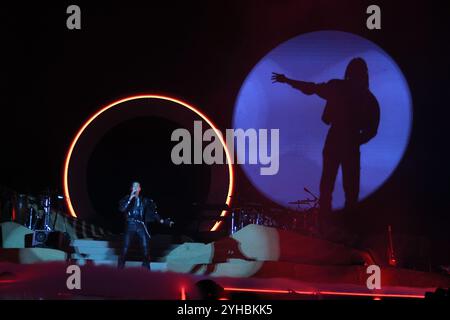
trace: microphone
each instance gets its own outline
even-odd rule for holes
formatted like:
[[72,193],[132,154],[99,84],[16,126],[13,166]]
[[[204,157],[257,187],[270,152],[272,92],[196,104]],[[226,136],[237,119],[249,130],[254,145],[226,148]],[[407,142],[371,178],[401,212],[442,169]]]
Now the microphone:
[[136,198],[136,195],[137,191],[136,190],[132,190],[130,195],[129,200],[130,201],[134,198]]

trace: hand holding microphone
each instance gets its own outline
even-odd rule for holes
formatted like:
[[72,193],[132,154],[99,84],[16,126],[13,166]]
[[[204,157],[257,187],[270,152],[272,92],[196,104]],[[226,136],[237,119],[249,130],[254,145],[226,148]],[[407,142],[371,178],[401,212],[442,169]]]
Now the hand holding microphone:
[[136,190],[133,190],[130,195],[129,200],[130,201],[134,198],[136,197]]

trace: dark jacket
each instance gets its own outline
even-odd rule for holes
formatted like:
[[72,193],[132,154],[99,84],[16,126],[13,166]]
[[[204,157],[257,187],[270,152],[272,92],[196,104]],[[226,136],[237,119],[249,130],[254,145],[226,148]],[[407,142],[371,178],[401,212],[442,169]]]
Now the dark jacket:
[[[154,201],[149,198],[141,197],[142,204],[143,208],[142,212],[143,214],[140,220],[141,220],[145,223],[160,222],[161,218],[157,211],[157,207]],[[135,203],[135,198],[128,202],[129,196],[129,195],[123,197],[119,202],[119,211],[126,214],[126,219],[129,220]]]
[[326,83],[317,83],[298,81],[292,81],[290,85],[300,90],[307,95],[316,94],[327,101],[322,117],[322,121],[330,127],[325,145],[325,147],[337,148],[356,147],[366,143],[376,136],[380,120],[380,109],[377,100],[368,88],[364,88],[361,84],[345,80],[333,79]]

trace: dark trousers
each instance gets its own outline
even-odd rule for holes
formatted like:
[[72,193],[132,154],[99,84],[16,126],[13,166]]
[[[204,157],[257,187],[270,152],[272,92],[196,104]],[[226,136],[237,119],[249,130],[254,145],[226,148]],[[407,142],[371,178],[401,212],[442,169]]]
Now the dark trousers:
[[123,242],[123,246],[121,254],[118,261],[118,267],[122,269],[125,265],[126,257],[128,252],[129,246],[134,237],[137,236],[140,242],[142,252],[143,266],[150,269],[149,241],[150,239],[149,235],[144,224],[137,222],[127,221],[125,233]]
[[325,148],[323,152],[323,163],[322,174],[320,184],[320,211],[325,214],[331,212],[332,206],[332,194],[334,189],[336,177],[340,166],[342,167],[343,185],[345,196],[345,209],[351,209],[356,205],[358,200],[360,185],[360,154],[359,147],[354,147],[352,148],[344,148],[340,149],[330,148]]

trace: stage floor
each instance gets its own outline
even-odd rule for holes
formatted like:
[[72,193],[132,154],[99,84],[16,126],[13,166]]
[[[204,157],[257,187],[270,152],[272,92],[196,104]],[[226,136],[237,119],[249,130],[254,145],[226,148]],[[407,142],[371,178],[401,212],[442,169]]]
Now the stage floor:
[[208,279],[213,281],[224,289],[223,296],[250,295],[257,299],[310,299],[314,300],[347,298],[354,299],[423,299],[426,292],[434,292],[436,288],[421,288],[384,286],[378,290],[370,290],[361,285],[340,284],[312,283],[281,278],[268,278],[264,279],[246,278],[213,277],[158,271],[149,271],[140,267],[129,267],[122,270],[109,266],[84,265],[80,267],[80,289],[69,289],[67,285],[72,274],[67,271],[69,264],[61,262],[53,262],[24,265],[5,263],[0,263],[0,299],[150,299],[165,299],[169,300],[196,299],[201,299],[201,293],[196,285],[198,281]]

